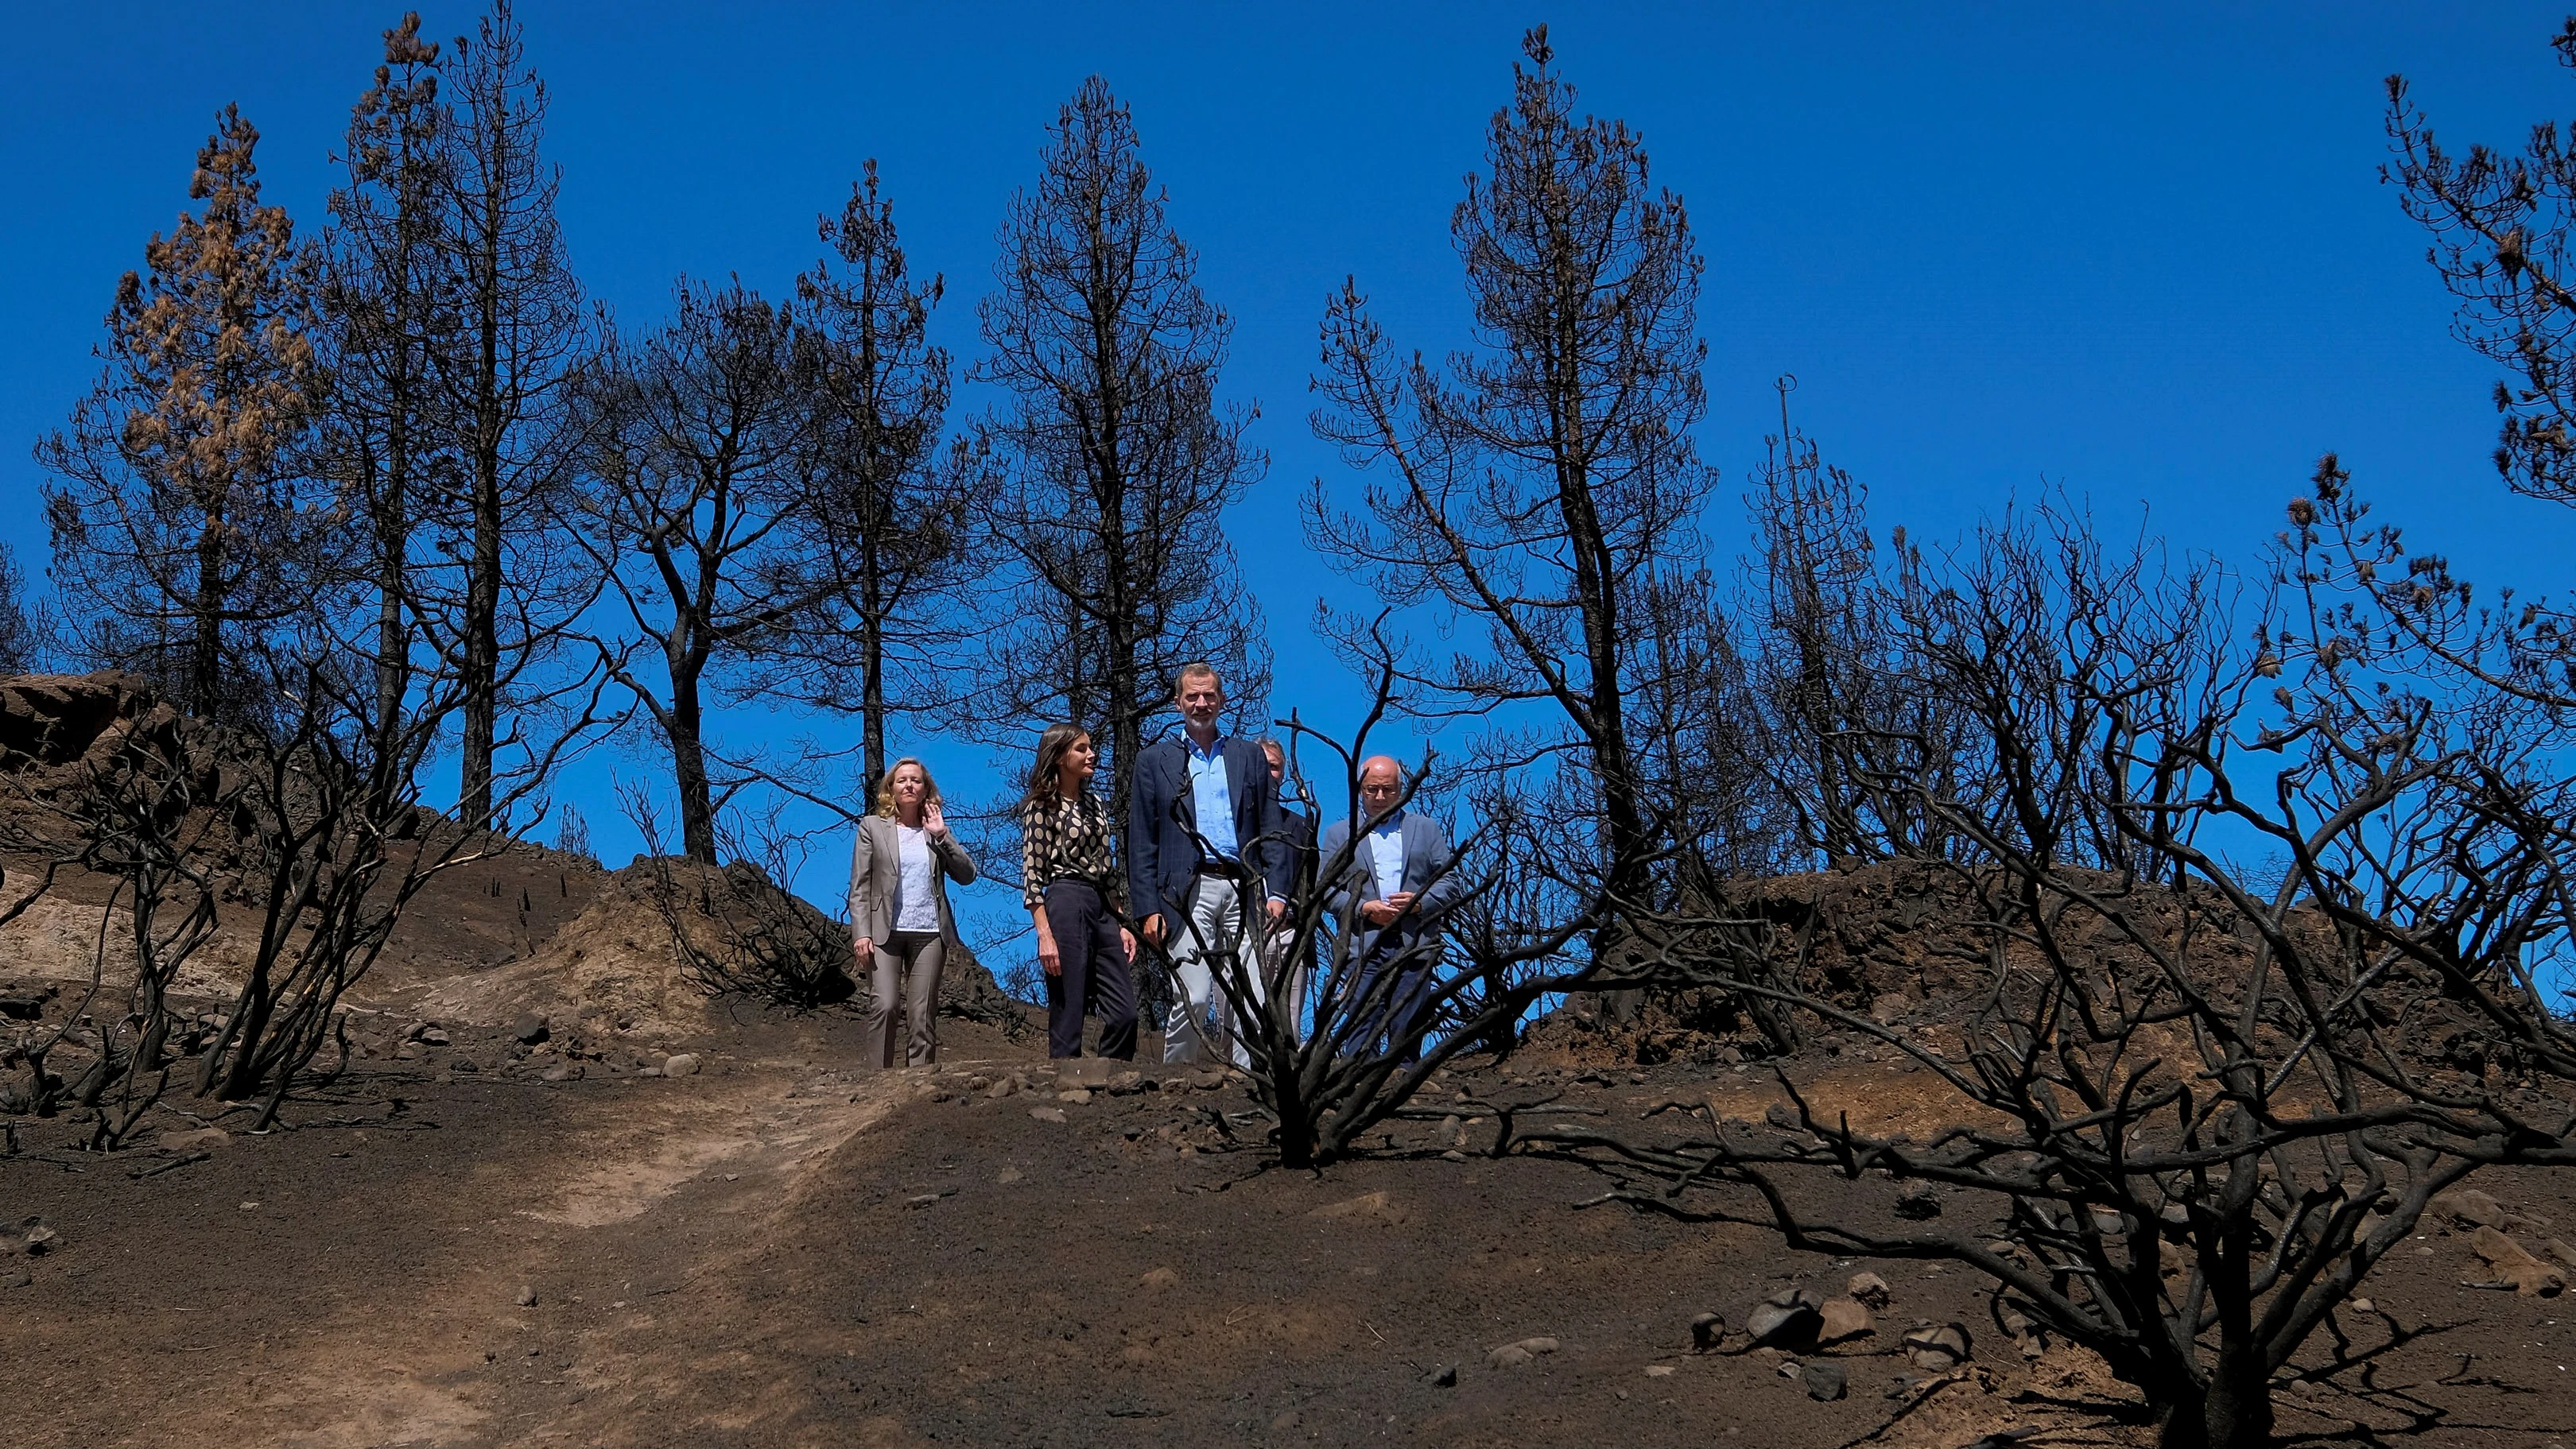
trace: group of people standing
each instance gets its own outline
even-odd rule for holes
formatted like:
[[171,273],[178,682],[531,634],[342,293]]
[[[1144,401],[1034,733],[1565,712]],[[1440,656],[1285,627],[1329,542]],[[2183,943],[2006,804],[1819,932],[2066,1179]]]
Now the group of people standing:
[[[1080,1056],[1086,1015],[1100,1015],[1096,1054],[1131,1061],[1138,1047],[1138,998],[1134,969],[1141,942],[1168,954],[1175,994],[1163,1044],[1166,1063],[1191,1063],[1211,1055],[1248,1067],[1251,1059],[1220,974],[1231,963],[1261,1010],[1273,978],[1287,991],[1286,1020],[1304,1027],[1314,956],[1290,966],[1296,914],[1320,890],[1331,918],[1351,923],[1350,960],[1360,969],[1351,1000],[1382,999],[1368,1020],[1316,1026],[1417,1051],[1440,920],[1462,890],[1439,822],[1403,807],[1403,771],[1392,758],[1371,757],[1359,772],[1363,839],[1352,843],[1353,821],[1337,819],[1319,833],[1313,818],[1283,803],[1285,756],[1277,741],[1228,738],[1219,725],[1226,699],[1218,671],[1202,661],[1181,668],[1173,697],[1184,731],[1146,747],[1132,764],[1123,863],[1105,804],[1092,787],[1100,752],[1086,729],[1059,723],[1042,732],[1021,809],[1023,905],[1029,910],[1048,999],[1050,1056]],[[933,1014],[945,945],[956,938],[945,885],[972,883],[977,871],[942,819],[938,793],[921,761],[906,757],[888,771],[855,845],[849,910],[859,960],[871,969],[874,998],[865,1022],[877,1065],[897,1064],[897,1002],[905,1030],[901,1061],[918,1067],[936,1059]],[[1370,990],[1380,969],[1395,973],[1387,991]],[[1344,863],[1324,880],[1323,861]]]

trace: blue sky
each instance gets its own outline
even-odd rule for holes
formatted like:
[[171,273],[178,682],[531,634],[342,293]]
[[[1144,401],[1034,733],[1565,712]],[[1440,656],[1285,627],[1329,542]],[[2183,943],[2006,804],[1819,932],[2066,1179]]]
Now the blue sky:
[[[550,154],[564,166],[563,219],[576,268],[625,325],[659,318],[676,274],[741,277],[775,294],[817,253],[813,222],[876,156],[915,265],[950,279],[935,333],[967,362],[1004,198],[1032,177],[1045,123],[1086,74],[1101,72],[1130,105],[1209,293],[1237,319],[1229,390],[1257,404],[1271,472],[1231,520],[1278,655],[1278,700],[1339,721],[1351,682],[1306,629],[1316,598],[1352,596],[1299,542],[1294,503],[1309,479],[1343,474],[1306,426],[1318,318],[1328,292],[1353,273],[1401,344],[1442,352],[1462,339],[1461,287],[1445,228],[1528,23],[1550,21],[1561,65],[1590,107],[1642,130],[1661,180],[1686,196],[1708,266],[1700,323],[1712,349],[1702,453],[1727,473],[1712,531],[1731,550],[1744,532],[1732,502],[1776,417],[1771,378],[1795,372],[1797,421],[1871,488],[1877,519],[1937,537],[2047,482],[2186,545],[2250,564],[2328,447],[2420,546],[2448,552],[2474,578],[2555,592],[2576,517],[2504,494],[2490,468],[2492,370],[2446,336],[2449,306],[2390,190],[2380,185],[2382,76],[2402,70],[2449,140],[2518,146],[2530,123],[2576,109],[2576,86],[2545,46],[2564,12],[2551,6],[1980,6],[1965,20],[1891,7],[1586,5],[1570,13],[1490,6],[833,6],[527,5],[521,13],[554,101]],[[0,62],[0,274],[13,279],[0,327],[0,533],[32,564],[45,556],[30,447],[86,387],[115,280],[181,209],[194,150],[227,100],[257,123],[269,196],[317,227],[333,148],[398,10],[331,4],[93,5],[27,7]],[[597,762],[579,783],[605,859],[634,849],[602,787],[607,769],[650,770],[643,758]],[[973,780],[982,757],[935,738],[921,743],[946,778]],[[443,39],[471,25],[471,7],[427,8],[425,30]],[[806,885],[830,899],[830,851]],[[753,717],[731,722],[740,740],[778,727]]]

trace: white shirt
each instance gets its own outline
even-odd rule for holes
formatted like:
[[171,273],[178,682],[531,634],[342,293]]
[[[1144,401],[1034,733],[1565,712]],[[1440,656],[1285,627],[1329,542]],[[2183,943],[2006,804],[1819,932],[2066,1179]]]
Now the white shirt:
[[1401,832],[1403,813],[1399,811],[1368,833],[1367,842],[1380,900],[1386,899],[1402,890],[1404,875],[1404,852]]
[[898,824],[894,825],[898,840],[898,867],[895,896],[893,929],[898,932],[936,933],[939,928],[935,890],[938,865],[924,829]]

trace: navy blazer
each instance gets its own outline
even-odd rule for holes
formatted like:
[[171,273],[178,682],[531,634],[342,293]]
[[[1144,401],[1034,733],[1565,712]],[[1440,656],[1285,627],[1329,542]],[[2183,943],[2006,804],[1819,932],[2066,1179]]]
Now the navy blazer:
[[[1181,803],[1190,792],[1186,744],[1172,737],[1147,746],[1138,755],[1130,791],[1130,823],[1124,851],[1129,878],[1131,908],[1139,918],[1157,914],[1177,916],[1185,911],[1189,891],[1201,861],[1194,833],[1195,804]],[[1277,791],[1264,750],[1251,741],[1227,736],[1221,743],[1240,861],[1263,881],[1269,893],[1286,899],[1294,887],[1292,853],[1286,849]]]
[[[1400,950],[1426,932],[1437,933],[1441,916],[1454,907],[1469,887],[1465,875],[1456,869],[1444,832],[1435,818],[1407,807],[1399,827],[1403,860],[1401,890],[1415,892],[1418,900],[1392,927],[1388,950]],[[1341,919],[1349,921],[1355,936],[1351,960],[1368,961],[1376,954],[1380,932],[1357,916],[1358,905],[1380,895],[1365,833],[1354,843],[1352,823],[1347,817],[1330,822],[1318,842],[1318,853],[1332,878],[1325,882],[1328,907]],[[1348,847],[1350,854],[1335,870],[1333,861]],[[1427,962],[1414,962],[1407,969],[1421,969]]]

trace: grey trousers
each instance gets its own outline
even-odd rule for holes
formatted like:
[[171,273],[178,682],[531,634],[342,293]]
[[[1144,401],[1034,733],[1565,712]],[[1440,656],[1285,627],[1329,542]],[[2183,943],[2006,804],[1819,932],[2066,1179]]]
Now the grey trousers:
[[900,1064],[919,1067],[936,1061],[935,1014],[940,976],[944,961],[944,936],[937,932],[897,932],[874,946],[872,966],[872,1001],[862,1019],[862,1046],[870,1065],[888,1069],[898,1065],[895,1005],[901,1000],[905,1042]]
[[[1186,922],[1175,922],[1168,940],[1173,959],[1175,996],[1166,1030],[1164,1062],[1171,1064],[1198,1062],[1209,1047],[1222,1059],[1248,1069],[1252,1061],[1235,1028],[1230,1002],[1215,983],[1214,972],[1229,963],[1242,971],[1256,1005],[1262,1001],[1264,984],[1260,967],[1259,926],[1247,932],[1238,904],[1244,887],[1229,877],[1202,875],[1195,880],[1188,899]],[[1205,1025],[1212,1009],[1216,1018],[1212,1032]]]

